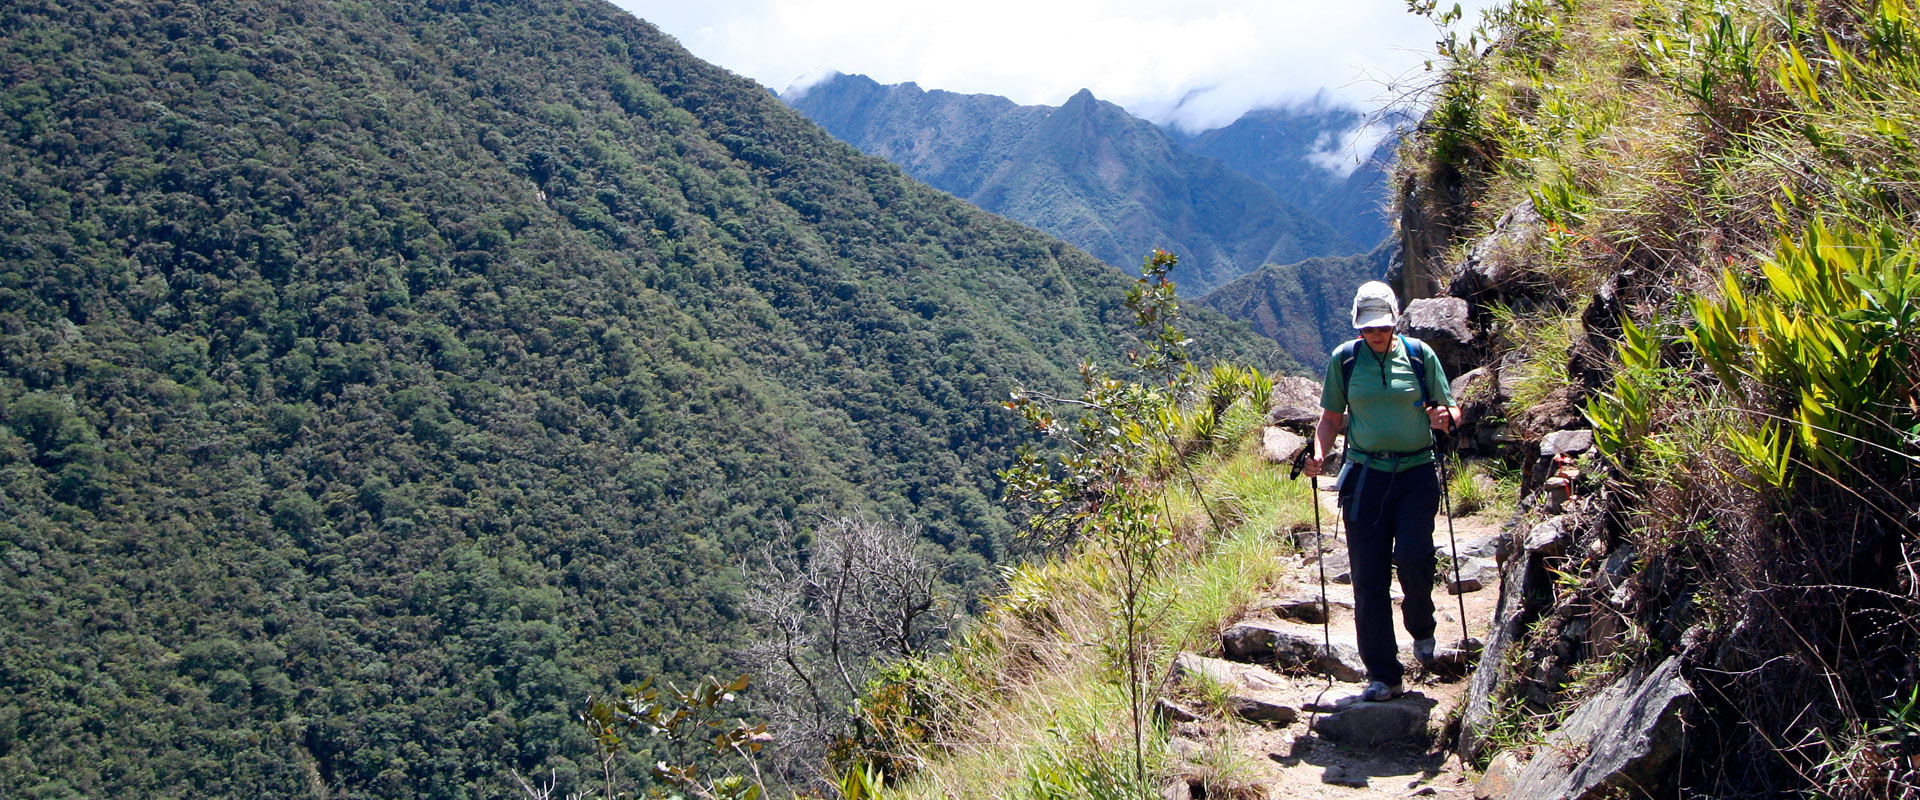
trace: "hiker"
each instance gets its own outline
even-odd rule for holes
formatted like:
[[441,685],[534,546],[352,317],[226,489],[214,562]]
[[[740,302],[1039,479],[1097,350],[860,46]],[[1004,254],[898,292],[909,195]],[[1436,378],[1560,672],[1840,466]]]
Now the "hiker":
[[1347,429],[1346,459],[1336,482],[1347,532],[1358,646],[1370,682],[1361,695],[1367,701],[1387,701],[1401,693],[1403,673],[1392,622],[1389,574],[1396,567],[1404,597],[1401,614],[1417,660],[1426,665],[1434,660],[1436,624],[1432,596],[1436,565],[1433,531],[1441,495],[1435,464],[1434,430],[1451,430],[1460,420],[1446,376],[1431,348],[1418,340],[1395,334],[1400,315],[1394,293],[1384,282],[1363,283],[1354,297],[1350,316],[1361,338],[1343,343],[1332,351],[1325,377],[1313,453],[1302,471],[1316,477],[1343,426]]

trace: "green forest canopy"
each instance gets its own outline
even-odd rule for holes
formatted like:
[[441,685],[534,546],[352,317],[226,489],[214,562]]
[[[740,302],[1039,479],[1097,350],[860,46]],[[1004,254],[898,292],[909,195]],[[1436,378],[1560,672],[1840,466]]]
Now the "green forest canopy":
[[[831,140],[758,87],[695,59],[646,25],[603,3],[241,1],[198,3],[17,0],[0,17],[0,623],[0,795],[14,797],[503,796],[508,768],[574,775],[568,756],[585,753],[571,716],[584,696],[648,674],[684,676],[722,668],[739,619],[734,563],[776,526],[849,511],[917,519],[963,581],[980,582],[1012,533],[993,475],[1023,439],[1017,419],[996,406],[1014,384],[1066,387],[1078,358],[1112,359],[1126,340],[1122,276],[1069,247],[927,189]],[[1243,360],[1272,345],[1208,315],[1194,322],[1206,351]]]

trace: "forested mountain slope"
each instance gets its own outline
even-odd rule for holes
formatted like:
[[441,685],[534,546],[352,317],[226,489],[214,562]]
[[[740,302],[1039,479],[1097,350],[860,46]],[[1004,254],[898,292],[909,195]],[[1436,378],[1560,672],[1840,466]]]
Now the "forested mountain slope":
[[[1015,383],[1067,388],[1082,356],[1110,359],[1124,347],[1123,277],[1079,251],[933,191],[832,139],[757,86],[696,60],[648,26],[603,3],[363,2],[333,4],[240,0],[200,3],[21,0],[0,14],[0,639],[0,797],[493,797],[507,794],[506,769],[577,776],[568,756],[587,752],[573,718],[582,697],[649,674],[683,676],[718,668],[740,616],[733,564],[779,525],[844,511],[918,519],[959,580],[977,580],[1009,534],[994,475],[1024,436],[997,403]],[[1201,349],[1225,355],[1266,351],[1245,329],[1203,317]]]
[[1186,272],[1180,290],[1192,297],[1266,264],[1295,262],[1313,256],[1350,254],[1372,243],[1350,241],[1326,221],[1300,210],[1267,187],[1213,159],[1190,153],[1162,130],[1083,90],[1060,107],[1020,106],[1002,97],[923,90],[915,84],[882,85],[860,75],[838,75],[786,98],[795,108],[863,151],[889,159],[917,178],[987,209],[1050,232],[1115,265],[1129,268],[1144,250],[1159,247],[1181,255]]

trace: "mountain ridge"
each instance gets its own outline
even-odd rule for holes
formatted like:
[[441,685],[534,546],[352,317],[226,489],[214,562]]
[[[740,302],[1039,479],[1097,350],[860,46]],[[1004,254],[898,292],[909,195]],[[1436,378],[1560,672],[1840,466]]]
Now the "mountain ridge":
[[1058,107],[1020,106],[1002,97],[922,90],[916,85],[884,86],[864,76],[837,75],[784,99],[834,133],[867,152],[886,157],[937,188],[1072,241],[1111,264],[1131,264],[1134,252],[1157,247],[1180,254],[1189,271],[1181,290],[1193,296],[1267,263],[1290,263],[1309,256],[1345,254],[1359,248],[1323,222],[1306,216],[1265,186],[1213,159],[1187,152],[1168,133],[1083,89]]

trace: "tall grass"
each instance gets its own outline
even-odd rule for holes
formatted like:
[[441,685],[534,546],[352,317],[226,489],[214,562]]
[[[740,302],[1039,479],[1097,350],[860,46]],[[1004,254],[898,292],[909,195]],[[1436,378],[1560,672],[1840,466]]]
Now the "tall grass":
[[[1115,610],[1121,587],[1116,564],[1098,547],[1083,547],[1006,570],[1006,589],[955,643],[948,655],[925,662],[913,677],[940,706],[926,741],[912,745],[917,768],[878,795],[890,798],[979,797],[1038,798],[1140,797],[1143,787],[1133,785],[1125,732],[1128,704],[1116,654]],[[1194,479],[1169,466],[1153,493],[1165,524],[1175,533],[1144,593],[1141,635],[1150,648],[1152,669],[1163,675],[1175,652],[1216,647],[1219,627],[1280,578],[1290,529],[1311,518],[1313,499],[1305,481],[1287,481],[1284,465],[1268,464],[1257,453],[1265,408],[1224,404],[1213,418],[1220,424],[1199,430],[1214,441],[1210,447],[1190,449],[1185,461]],[[1248,768],[1225,753],[1205,767],[1223,786],[1236,785]],[[1166,733],[1155,729],[1146,751],[1164,759]],[[1148,775],[1164,774],[1164,763],[1149,763]],[[1224,529],[1212,528],[1212,518],[1223,519]]]

